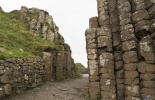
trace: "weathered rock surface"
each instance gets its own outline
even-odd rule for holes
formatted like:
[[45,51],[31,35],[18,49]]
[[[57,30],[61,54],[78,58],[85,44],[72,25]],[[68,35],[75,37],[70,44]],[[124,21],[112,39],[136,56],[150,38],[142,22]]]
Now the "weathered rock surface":
[[25,58],[21,59],[15,58],[7,58],[9,59],[2,60],[0,61],[4,63],[0,63],[1,69],[4,73],[3,72],[0,76],[0,84],[4,87],[0,89],[1,93],[0,99],[2,97],[4,97],[3,93],[3,91],[5,95],[10,95],[14,92],[15,93],[20,93],[27,88],[37,87],[38,86],[42,85],[45,77],[45,72],[44,68],[45,66],[44,62],[42,58]]
[[[48,48],[40,51],[43,52],[40,56],[41,57],[27,58],[6,58],[0,59],[0,98],[5,96],[6,95],[10,95],[13,93],[22,93],[25,89],[34,88],[41,85],[46,81],[61,81],[68,78],[74,74],[74,75],[78,73],[78,72],[74,67],[74,60],[72,59],[70,46],[64,42],[64,39],[59,32],[59,29],[54,22],[52,16],[48,14],[48,12],[41,10],[37,8],[28,8],[24,6],[18,11],[17,10],[10,12],[13,16],[14,19],[23,22],[27,24],[27,26],[25,26],[30,32],[32,34],[35,36],[48,40],[55,45],[55,48],[46,47]],[[89,57],[89,58],[93,58],[96,56],[92,54],[95,51],[92,51],[90,56]],[[4,48],[0,47],[0,52],[5,50]],[[2,10],[0,7],[0,11]]]
[[[66,44],[64,43],[64,39],[59,32],[59,29],[54,22],[52,17],[47,11],[41,10],[37,8],[29,8],[22,6],[20,12],[20,16],[21,20],[26,22],[30,24],[30,31],[33,35],[41,37],[41,38],[49,40],[50,42],[61,41],[61,44],[57,44],[60,45],[58,49],[60,50],[45,50],[43,54],[43,58],[45,62],[45,71],[47,72],[46,75],[46,80],[48,81],[52,81],[56,80],[60,81],[65,79],[69,77],[72,73],[73,74],[77,72],[72,70],[74,66],[74,61],[71,56],[71,52],[70,47]],[[95,56],[93,55],[91,55],[90,58]]]
[[[91,37],[93,36],[93,44],[90,42],[92,39],[88,39],[88,35],[86,35],[87,53],[89,56],[90,54],[88,49],[92,48],[89,45],[95,45],[93,48],[96,51],[92,54],[96,56],[92,59],[88,58],[88,62],[89,72],[95,72],[99,71],[98,75],[94,74],[99,77],[95,80],[90,80],[90,83],[95,82],[99,82],[101,87],[95,87],[94,89],[96,92],[92,92],[92,87],[94,86],[89,86],[90,90],[90,95],[92,98],[92,100],[97,100],[98,98],[94,96],[100,94],[99,98],[103,100],[155,100],[155,94],[154,87],[153,85],[155,81],[155,52],[154,54],[155,46],[155,23],[154,25],[155,17],[155,0],[97,0],[98,14],[98,18],[94,17],[90,18],[91,24],[88,30],[96,30],[93,35],[90,31],[85,32]],[[97,61],[95,68],[97,69],[92,69],[90,65],[93,59]],[[112,55],[102,56],[106,54],[110,54]],[[96,23],[100,24],[96,27]],[[98,19],[97,23],[96,20],[94,18]],[[89,75],[92,77],[92,74]],[[101,90],[97,91],[96,90]]]

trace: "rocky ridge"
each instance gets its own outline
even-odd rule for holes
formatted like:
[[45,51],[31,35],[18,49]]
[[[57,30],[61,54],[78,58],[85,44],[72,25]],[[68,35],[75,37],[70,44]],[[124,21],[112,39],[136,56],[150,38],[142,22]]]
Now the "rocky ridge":
[[28,22],[30,25],[30,32],[36,36],[40,36],[45,39],[47,39],[51,41],[58,40],[56,39],[63,40],[64,40],[62,36],[59,33],[59,29],[56,25],[53,20],[53,17],[46,12],[46,11],[38,9],[39,8],[30,8],[28,9],[27,7],[23,6],[22,8],[21,6],[20,13],[20,20]]

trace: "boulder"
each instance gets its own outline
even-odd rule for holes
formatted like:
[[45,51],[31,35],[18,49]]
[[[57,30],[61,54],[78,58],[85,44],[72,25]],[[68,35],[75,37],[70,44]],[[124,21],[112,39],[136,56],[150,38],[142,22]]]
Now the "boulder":
[[6,95],[10,95],[12,92],[12,88],[10,84],[5,84],[7,85],[4,85],[3,89],[4,87],[4,91]]
[[9,77],[5,75],[2,75],[1,78],[1,82],[4,83],[9,83]]

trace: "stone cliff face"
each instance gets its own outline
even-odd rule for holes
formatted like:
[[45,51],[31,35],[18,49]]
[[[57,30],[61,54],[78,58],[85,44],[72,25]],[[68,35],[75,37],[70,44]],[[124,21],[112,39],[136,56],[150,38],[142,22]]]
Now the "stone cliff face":
[[41,36],[42,38],[47,39],[51,41],[58,40],[63,40],[63,38],[59,33],[59,29],[54,22],[52,16],[48,14],[49,13],[43,10],[41,10],[37,8],[31,8],[27,9],[29,8],[23,6],[22,8],[21,6],[20,15],[20,20],[27,22],[30,24],[30,32],[35,35],[37,36]]
[[155,41],[155,4],[154,0],[97,0],[98,6],[98,17],[90,18],[90,28],[86,30],[86,37],[88,61],[89,71],[90,76],[89,79],[89,91],[90,95],[93,100],[97,100],[99,98],[103,100],[147,100],[145,99],[154,100],[155,98],[155,89],[154,85],[155,81],[155,59],[154,55]]
[[71,71],[72,67],[74,67],[73,63],[75,63],[72,60],[70,47],[66,44],[64,42],[64,38],[60,35],[59,30],[59,29],[54,22],[52,16],[47,13],[46,11],[35,8],[29,8],[29,9],[25,7],[21,7],[20,12],[20,16],[19,16],[21,21],[25,21],[25,22],[29,23],[30,27],[30,32],[36,36],[43,37],[41,38],[46,39],[52,42],[53,41],[60,41],[63,43],[61,44],[57,44],[60,45],[60,49],[59,47],[58,50],[45,50],[43,54],[44,54],[43,57],[45,59],[45,63],[46,65],[45,70],[47,71],[46,76],[47,74],[47,79],[48,81],[51,80],[53,81],[56,80],[60,81],[70,76],[72,72]]
[[[31,8],[29,9],[25,7],[21,7],[21,10],[17,11],[14,11],[10,12],[12,16],[13,20],[17,20],[20,22],[28,23],[26,27],[29,29],[30,33],[34,35],[42,38],[48,40],[54,44],[52,45],[58,45],[51,48],[47,48],[39,51],[43,52],[42,53],[41,57],[23,58],[4,58],[0,59],[0,98],[6,96],[4,95],[9,95],[13,93],[11,92],[19,93],[28,88],[36,87],[42,84],[46,81],[61,81],[65,79],[70,77],[71,75],[76,73],[76,70],[74,70],[74,60],[72,59],[70,47],[65,43],[63,37],[59,34],[59,29],[54,22],[52,16],[49,15],[46,11],[35,8]],[[32,35],[28,35],[26,36],[30,36]],[[1,8],[0,9],[3,12]]]

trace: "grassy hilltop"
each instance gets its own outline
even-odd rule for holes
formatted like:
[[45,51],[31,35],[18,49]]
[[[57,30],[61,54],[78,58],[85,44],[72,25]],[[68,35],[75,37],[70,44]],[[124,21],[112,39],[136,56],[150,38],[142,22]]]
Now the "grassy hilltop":
[[47,49],[57,49],[62,48],[58,45],[60,44],[64,44],[64,41],[58,40],[52,42],[48,40],[44,39],[43,38],[34,36],[29,30],[29,23],[26,23],[21,21],[17,19],[15,19],[19,14],[20,13],[19,11],[15,11],[8,13],[1,11],[0,12],[0,58],[16,57],[20,58],[21,57],[29,57],[42,56],[43,51]]

